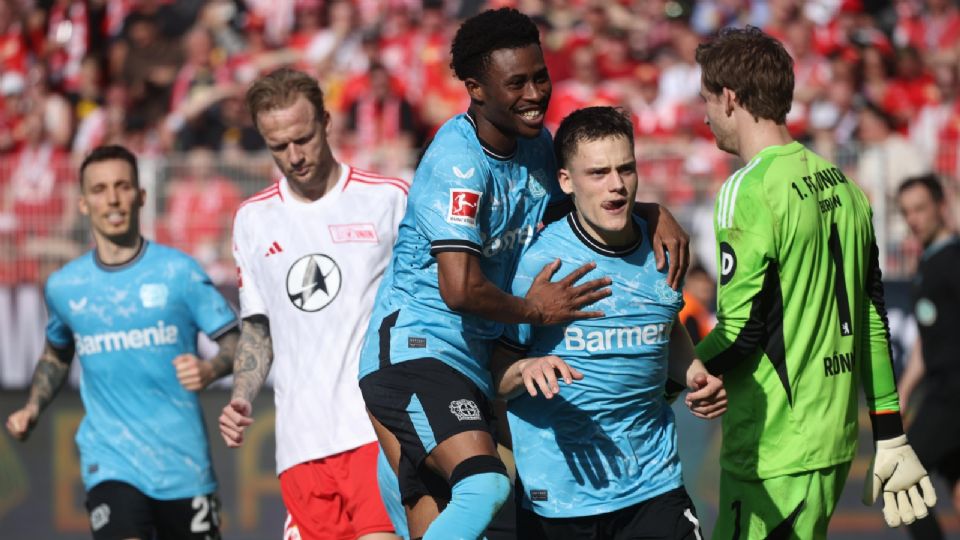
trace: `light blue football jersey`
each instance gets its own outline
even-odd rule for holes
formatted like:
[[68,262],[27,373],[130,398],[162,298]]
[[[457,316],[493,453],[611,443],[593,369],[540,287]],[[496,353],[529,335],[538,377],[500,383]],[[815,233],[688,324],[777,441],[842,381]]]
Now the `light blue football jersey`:
[[129,483],[151,498],[166,500],[191,497],[212,492],[216,487],[202,414],[196,394],[180,386],[172,360],[181,353],[197,353],[197,334],[201,331],[215,339],[238,324],[235,314],[198,264],[188,256],[172,248],[145,241],[139,253],[128,263],[112,266],[103,264],[92,250],[50,276],[45,291],[49,317],[45,336],[53,346],[67,346],[72,341],[82,368],[80,391],[86,413],[75,436],[81,457],[82,479],[87,490],[104,481],[113,480]]
[[683,304],[682,295],[667,284],[666,274],[657,270],[645,223],[637,218],[641,239],[631,246],[609,247],[598,243],[585,233],[574,212],[547,227],[522,257],[512,288],[513,294],[524,295],[544,264],[560,257],[562,265],[554,279],[560,279],[589,261],[598,264],[582,281],[608,276],[612,279],[612,295],[583,309],[604,311],[606,317],[544,327],[507,326],[502,342],[526,349],[529,357],[556,355],[584,374],[584,378],[567,386],[561,381],[559,394],[548,400],[540,394],[533,399],[526,392],[508,402],[508,414],[517,469],[523,484],[522,504],[543,517],[560,518],[586,516],[610,512],[642,502],[682,485],[673,414],[662,393],[667,376],[668,343],[672,325]]
[[502,334],[503,324],[451,311],[444,302],[439,292],[436,254],[447,250],[477,254],[485,277],[503,291],[509,288],[521,251],[530,243],[549,203],[567,200],[556,182],[556,169],[551,138],[546,129],[535,139],[518,139],[515,152],[508,156],[498,155],[480,143],[472,117],[463,113],[446,122],[438,132],[417,169],[390,263],[379,289],[361,356],[359,378],[387,365],[428,357],[440,360],[467,376],[487,395],[492,395],[488,363],[493,341]]

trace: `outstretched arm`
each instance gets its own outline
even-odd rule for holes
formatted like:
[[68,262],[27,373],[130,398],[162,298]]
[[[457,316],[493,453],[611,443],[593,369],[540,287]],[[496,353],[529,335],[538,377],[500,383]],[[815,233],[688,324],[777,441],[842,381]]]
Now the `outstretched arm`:
[[26,440],[37,421],[40,414],[52,400],[62,387],[68,376],[71,362],[74,354],[74,345],[72,341],[65,347],[57,347],[47,341],[34,372],[29,396],[26,405],[9,416],[6,425],[8,432],[15,438],[19,440]]
[[478,256],[466,252],[449,251],[437,253],[438,269],[438,281],[441,297],[449,308],[458,312],[471,314],[487,319],[510,324],[517,323],[530,323],[540,325],[550,325],[579,319],[601,317],[603,313],[594,311],[579,311],[583,307],[610,295],[610,278],[598,278],[578,285],[577,281],[595,267],[594,263],[584,265],[558,281],[552,283],[551,278],[561,266],[558,260],[546,265],[533,282],[525,297],[514,296],[502,290],[486,278],[480,265]]
[[273,352],[269,321],[266,316],[256,315],[244,319],[241,324],[241,332],[235,362],[234,385],[230,403],[225,406],[219,420],[221,434],[228,447],[238,447],[243,442],[243,430],[252,423],[252,403],[266,379],[273,361]]
[[219,349],[216,355],[208,360],[202,360],[193,354],[183,354],[176,357],[173,361],[179,382],[189,391],[201,391],[215,381],[232,373],[234,368],[234,360],[241,332],[235,328],[225,333],[216,339]]

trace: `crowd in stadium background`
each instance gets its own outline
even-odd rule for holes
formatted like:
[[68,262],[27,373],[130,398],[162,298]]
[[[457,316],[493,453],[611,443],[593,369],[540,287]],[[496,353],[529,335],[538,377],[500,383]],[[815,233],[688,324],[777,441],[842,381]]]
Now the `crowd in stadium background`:
[[444,119],[467,109],[466,94],[449,69],[449,43],[459,21],[483,8],[511,5],[532,16],[540,27],[554,89],[546,126],[553,129],[568,112],[587,105],[621,105],[632,114],[636,130],[642,200],[657,200],[674,210],[691,232],[699,262],[714,274],[711,214],[715,189],[740,164],[714,147],[698,94],[699,70],[692,55],[699,42],[723,26],[751,24],[782,40],[795,59],[796,93],[788,124],[793,135],[845,169],[869,193],[876,211],[886,276],[908,277],[919,252],[897,214],[893,195],[902,178],[932,170],[943,176],[952,197],[960,170],[960,105],[957,100],[960,51],[960,9],[956,0],[492,0],[0,0],[0,284],[35,283],[90,244],[77,216],[75,164],[96,144],[123,143],[138,153],[151,179],[153,211],[145,213],[145,229],[158,240],[179,247],[201,260],[216,281],[227,285],[232,278],[229,244],[231,216],[242,198],[277,178],[242,101],[243,90],[258,76],[285,64],[313,73],[324,88],[335,126],[331,141],[340,159],[387,174],[410,178],[420,149]]

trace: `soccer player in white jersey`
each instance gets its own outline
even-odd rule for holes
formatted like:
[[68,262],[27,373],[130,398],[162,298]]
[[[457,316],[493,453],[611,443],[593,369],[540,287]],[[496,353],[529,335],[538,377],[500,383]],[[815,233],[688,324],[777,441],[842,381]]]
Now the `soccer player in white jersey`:
[[316,80],[301,72],[283,68],[255,82],[246,95],[256,125],[283,175],[279,182],[248,199],[237,212],[233,235],[240,291],[242,325],[232,397],[220,416],[220,432],[229,447],[242,445],[244,429],[253,422],[252,403],[273,364],[276,411],[276,459],[283,500],[291,517],[286,529],[297,528],[302,539],[377,539],[396,538],[377,485],[378,446],[357,383],[359,352],[379,282],[388,262],[409,189],[408,182],[354,169],[335,160],[328,141],[331,120]]
[[[201,408],[195,392],[231,371],[238,338],[236,315],[197,263],[184,253],[142,238],[139,214],[146,194],[139,184],[136,156],[122,146],[99,146],[80,164],[80,211],[89,218],[96,248],[72,261],[50,276],[44,290],[48,314],[45,348],[37,364],[26,405],[8,417],[6,428],[15,439],[26,440],[40,415],[66,381],[75,353],[82,368],[81,395],[86,413],[76,434],[93,540],[140,538],[211,540],[220,538],[216,485]],[[207,362],[196,358],[197,333],[201,330],[219,344],[218,355]]]

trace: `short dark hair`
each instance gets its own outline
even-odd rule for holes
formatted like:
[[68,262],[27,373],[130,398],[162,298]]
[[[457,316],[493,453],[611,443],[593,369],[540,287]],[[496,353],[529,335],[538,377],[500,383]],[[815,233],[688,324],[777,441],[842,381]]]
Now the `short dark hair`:
[[578,144],[582,142],[593,141],[609,137],[625,137],[633,148],[634,141],[633,125],[628,115],[623,109],[606,106],[596,106],[583,108],[575,111],[563,119],[555,134],[554,141],[554,149],[557,161],[558,167],[564,168],[576,153]]
[[458,78],[463,81],[469,78],[481,79],[488,65],[492,52],[497,50],[522,48],[531,45],[540,45],[539,30],[528,16],[512,8],[501,8],[496,10],[488,10],[466,20],[457,31],[451,46],[451,67]]
[[319,121],[324,117],[325,111],[323,93],[316,79],[303,72],[287,68],[280,68],[259,79],[247,90],[246,101],[255,126],[257,125],[257,115],[261,112],[283,108],[293,104],[300,95],[307,99],[314,107],[316,116],[315,120]]
[[79,178],[81,191],[83,187],[85,169],[91,164],[101,162],[113,160],[120,160],[128,163],[132,171],[132,180],[135,187],[139,188],[139,174],[136,156],[124,146],[116,145],[105,145],[103,146],[98,146],[85,157],[79,169]]
[[793,60],[780,42],[752,26],[722,29],[714,40],[699,45],[696,51],[696,60],[702,71],[701,78],[704,88],[712,94],[719,95],[725,87],[736,93],[737,102],[757,119],[762,118],[784,125],[793,100],[794,82]]
[[944,191],[941,183],[936,175],[932,173],[910,177],[902,182],[898,189],[898,196],[903,194],[907,190],[919,186],[926,188],[935,203],[942,203],[944,200]]

